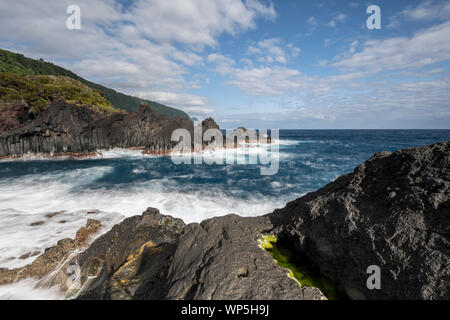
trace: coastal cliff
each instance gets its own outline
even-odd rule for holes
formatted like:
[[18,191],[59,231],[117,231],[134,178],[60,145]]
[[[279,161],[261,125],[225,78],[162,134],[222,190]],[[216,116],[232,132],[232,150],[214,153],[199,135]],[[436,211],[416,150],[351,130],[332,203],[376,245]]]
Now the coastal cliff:
[[60,100],[54,102],[44,111],[35,116],[30,114],[27,106],[19,105],[11,107],[2,113],[4,117],[12,114],[17,119],[26,119],[22,123],[18,122],[12,130],[5,125],[0,133],[0,157],[17,156],[29,153],[60,154],[80,154],[93,153],[101,149],[120,148],[138,148],[147,150],[148,152],[163,153],[171,149],[176,143],[171,141],[171,135],[174,129],[183,128],[193,131],[192,123],[188,119],[169,118],[151,109],[147,106],[142,106],[138,112],[130,112],[98,113],[85,106],[78,106]]
[[192,121],[187,117],[168,116],[155,110],[147,104],[141,105],[138,111],[128,112],[115,108],[106,98],[103,92],[89,87],[80,82],[69,77],[36,75],[22,76],[6,73],[0,73],[0,157],[14,157],[26,154],[69,155],[76,156],[93,154],[101,149],[120,148],[134,148],[141,149],[149,153],[164,154],[171,150],[176,143],[171,141],[171,134],[176,129],[187,129],[192,135],[193,129]]
[[[450,141],[425,147],[376,154],[349,174],[344,175],[316,192],[308,194],[265,216],[246,218],[230,215],[187,225],[181,220],[160,214],[158,210],[150,208],[140,216],[128,218],[97,239],[82,253],[72,256],[68,255],[75,240],[65,240],[47,251],[30,266],[13,270],[0,269],[0,283],[9,283],[16,276],[36,276],[34,264],[43,265],[44,261],[54,262],[55,257],[63,257],[64,265],[54,272],[51,279],[42,275],[45,285],[61,284],[68,297],[83,299],[330,299],[340,298],[361,299],[450,299],[450,291]],[[377,265],[381,271],[381,289],[367,288],[368,266]],[[66,270],[70,266],[80,267],[80,286],[68,291]]]

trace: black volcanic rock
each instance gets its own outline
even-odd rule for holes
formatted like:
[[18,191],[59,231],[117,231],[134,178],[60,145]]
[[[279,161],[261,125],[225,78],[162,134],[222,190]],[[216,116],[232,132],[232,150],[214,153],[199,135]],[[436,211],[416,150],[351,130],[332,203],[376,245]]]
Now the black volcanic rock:
[[[45,111],[38,114],[34,120],[26,117],[26,106],[21,109],[17,107],[8,113],[2,112],[1,117],[5,125],[0,130],[0,157],[22,155],[27,153],[70,154],[92,153],[100,149],[107,149],[116,147],[127,148],[140,148],[152,152],[168,152],[176,143],[171,141],[171,134],[175,129],[182,128],[193,131],[192,123],[188,119],[169,118],[152,110],[147,106],[141,106],[140,111],[131,113],[119,112],[110,114],[95,112],[86,107],[69,104],[61,100],[52,103]],[[25,121],[14,120],[20,117],[25,118]]]
[[215,120],[211,118],[208,118],[202,121],[202,126],[203,132],[207,131],[209,129],[220,129],[219,125],[215,122]]
[[95,281],[87,284],[79,299],[319,299],[323,297],[318,289],[307,287],[302,288],[293,280],[287,277],[287,271],[279,267],[267,253],[258,247],[257,238],[260,232],[272,228],[269,219],[247,219],[232,215],[185,226],[181,220],[161,215],[158,210],[149,208],[143,215],[127,219],[92,244],[89,249],[72,262],[81,266],[84,282],[91,276],[97,276]]
[[[185,226],[181,220],[159,214],[158,210],[149,208],[142,216],[137,216],[126,219],[121,223],[113,227],[111,231],[100,237],[85,251],[72,262],[81,267],[82,281],[85,288],[80,294],[80,299],[164,299],[168,290],[166,279],[171,260],[177,244],[179,236]],[[92,284],[90,278],[95,277]]]
[[279,267],[268,253],[259,247],[257,241],[263,234],[272,230],[273,226],[267,217],[253,218],[244,218],[234,215],[207,220],[199,224],[192,224],[187,226],[180,239],[170,265],[168,277],[169,290],[166,299],[214,299],[218,300],[227,299],[261,300],[276,299],[318,300],[325,298],[318,288],[300,287],[297,282],[287,276],[288,270]]
[[[297,253],[309,259],[319,268],[321,273],[333,279],[350,298],[359,299],[450,299],[450,141],[420,148],[404,150],[392,153],[382,152],[377,154],[356,169],[353,173],[342,176],[325,187],[290,203],[283,209],[276,211],[274,218],[281,219],[279,231],[280,239],[296,249]],[[366,272],[369,265],[378,265],[381,270],[381,290],[367,290],[366,281],[369,276]]]

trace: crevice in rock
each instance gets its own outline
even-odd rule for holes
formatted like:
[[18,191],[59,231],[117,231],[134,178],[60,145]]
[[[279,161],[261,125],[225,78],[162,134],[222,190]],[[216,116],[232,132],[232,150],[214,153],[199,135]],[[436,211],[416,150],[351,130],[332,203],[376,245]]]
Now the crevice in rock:
[[339,291],[335,283],[320,273],[320,271],[307,259],[305,255],[299,254],[296,251],[289,243],[272,235],[264,235],[259,240],[259,246],[270,254],[277,264],[283,268],[289,270],[288,276],[298,282],[301,287],[305,287],[305,286],[317,288],[321,290],[328,300],[346,300],[347,298],[343,293]]

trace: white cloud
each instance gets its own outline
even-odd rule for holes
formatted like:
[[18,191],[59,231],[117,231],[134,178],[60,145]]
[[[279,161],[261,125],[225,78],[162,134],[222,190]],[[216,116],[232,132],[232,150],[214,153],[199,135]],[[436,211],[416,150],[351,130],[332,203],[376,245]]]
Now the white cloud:
[[[351,43],[344,52],[336,56],[331,66],[343,72],[322,77],[309,77],[293,70],[289,76],[287,71],[268,67],[243,69],[231,83],[237,86],[246,92],[255,96],[280,96],[279,105],[274,103],[272,107],[280,110],[276,113],[270,113],[270,109],[240,115],[247,122],[253,123],[258,119],[267,123],[282,123],[298,126],[304,124],[314,127],[380,128],[447,127],[450,122],[450,114],[448,104],[450,100],[450,78],[443,67],[432,65],[450,59],[450,22],[446,22],[417,32],[409,37],[398,37],[360,43],[356,40]],[[319,65],[327,65],[325,60]]]
[[318,24],[317,20],[312,16],[308,18],[307,23],[311,25],[312,26],[317,26]]
[[217,37],[224,33],[235,35],[240,32],[255,28],[255,22],[256,18],[261,17],[268,19],[273,19],[277,15],[272,4],[267,6],[255,0],[249,0],[245,1],[237,0],[211,0],[207,1],[199,0],[167,0],[163,1],[153,0],[141,0],[136,3],[130,11],[130,18],[135,24],[139,26],[139,30],[146,36],[159,42],[177,42],[185,44],[213,46],[217,44]]
[[327,25],[331,27],[335,27],[336,26],[338,22],[342,22],[341,23],[345,21],[347,17],[345,14],[341,13],[340,13],[336,15]]
[[169,92],[140,92],[136,94],[143,99],[147,99],[168,105],[176,105],[184,111],[194,115],[209,115],[213,113],[213,111],[210,107],[206,99],[202,97],[190,94],[179,93]]
[[430,20],[435,19],[433,20],[445,19],[443,20],[449,19],[450,15],[450,1],[446,0],[445,1],[441,1],[427,0],[415,7],[410,7],[402,11],[402,13],[406,18],[414,20]]
[[179,61],[188,66],[191,66],[200,64],[203,60],[201,56],[191,52],[182,51],[178,50],[173,50],[173,51],[170,55],[175,59]]
[[[305,90],[302,95],[293,95],[287,98],[272,102],[269,109],[250,111],[234,116],[248,123],[254,124],[256,119],[261,120],[269,126],[275,124],[281,125],[285,128],[299,127],[322,128],[403,128],[426,127],[433,123],[437,127],[447,127],[450,120],[450,113],[448,107],[448,101],[450,101],[450,78],[446,76],[439,79],[403,82],[398,82],[386,80],[370,80],[362,82],[342,81],[333,82],[327,79],[311,78],[305,78],[300,88]],[[327,87],[327,82],[332,86],[322,92],[309,92],[307,86],[311,89],[317,89],[322,85]]]
[[208,62],[213,63],[215,64],[216,72],[220,74],[221,75],[226,75],[231,73],[232,72],[232,68],[235,62],[231,59],[222,55],[215,53],[214,54],[210,54],[207,58]]
[[402,37],[368,41],[364,45],[362,51],[356,53],[349,57],[337,61],[332,66],[351,70],[356,69],[364,69],[371,72],[378,72],[382,70],[392,70],[424,66],[450,59],[450,42],[446,40],[450,38],[450,21],[436,26],[417,32],[410,38]]
[[355,41],[353,41],[350,47],[349,52],[351,54],[355,52],[357,47],[359,43],[356,39]]
[[218,122],[221,123],[225,123],[223,124],[230,123],[242,123],[242,120],[232,119],[219,119]]
[[299,88],[300,87],[299,78],[301,74],[299,71],[282,67],[277,66],[273,67],[265,67],[249,69],[235,69],[233,72],[233,79],[228,82],[236,86],[248,94],[259,96],[272,96],[281,95],[285,93]]
[[290,43],[285,45],[282,39],[278,38],[270,38],[258,42],[258,43],[249,46],[247,50],[247,54],[257,56],[257,60],[262,63],[272,64],[277,63],[286,64],[289,60],[289,59],[297,56],[300,54],[301,50]]
[[327,60],[321,59],[313,66],[322,67],[326,67],[328,63]]

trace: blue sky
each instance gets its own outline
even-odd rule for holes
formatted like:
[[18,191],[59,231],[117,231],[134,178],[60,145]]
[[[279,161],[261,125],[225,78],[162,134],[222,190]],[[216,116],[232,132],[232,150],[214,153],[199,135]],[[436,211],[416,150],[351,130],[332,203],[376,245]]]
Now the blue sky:
[[[193,116],[201,118],[213,116],[223,128],[242,126],[257,128],[450,128],[450,86],[449,82],[450,36],[450,1],[349,1],[181,0],[90,1],[48,0],[41,2],[19,0],[0,4],[0,46],[36,58],[41,58],[62,65],[87,78],[126,93],[161,102],[184,110]],[[66,25],[66,9],[71,4],[80,5],[82,26],[81,30],[67,30]],[[374,4],[381,8],[381,30],[370,30],[366,27],[367,7]]]

